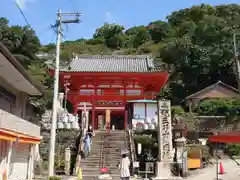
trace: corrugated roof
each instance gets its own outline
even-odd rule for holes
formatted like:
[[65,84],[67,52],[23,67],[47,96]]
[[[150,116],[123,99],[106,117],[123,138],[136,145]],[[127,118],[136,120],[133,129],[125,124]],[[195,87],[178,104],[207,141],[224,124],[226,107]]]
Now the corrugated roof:
[[163,69],[154,66],[154,62],[152,57],[151,56],[141,55],[95,55],[93,56],[81,55],[75,57],[70,64],[69,67],[61,69],[61,71],[72,72],[159,72],[163,70]]

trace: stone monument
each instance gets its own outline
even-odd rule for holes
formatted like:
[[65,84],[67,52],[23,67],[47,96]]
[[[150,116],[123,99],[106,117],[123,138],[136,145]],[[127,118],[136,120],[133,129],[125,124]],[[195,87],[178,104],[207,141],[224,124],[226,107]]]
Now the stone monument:
[[159,100],[158,103],[158,153],[158,160],[156,168],[156,178],[154,179],[160,179],[164,180],[171,179],[176,179],[176,177],[173,177],[171,171],[171,166],[173,162],[173,158],[174,154],[172,141],[173,141],[172,133],[171,112],[171,102],[168,100]]

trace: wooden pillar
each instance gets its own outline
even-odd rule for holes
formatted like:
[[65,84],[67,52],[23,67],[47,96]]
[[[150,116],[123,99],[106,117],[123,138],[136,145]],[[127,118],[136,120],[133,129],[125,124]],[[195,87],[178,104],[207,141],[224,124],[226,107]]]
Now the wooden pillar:
[[111,128],[110,125],[111,127],[111,110],[110,109],[106,109],[106,115],[105,119],[106,125],[106,131],[108,131],[109,132]]
[[125,111],[124,114],[125,112],[124,117],[124,129],[125,129],[129,128],[127,127],[128,117],[128,110],[126,106],[125,107]]
[[92,128],[94,129],[98,128],[96,126],[95,119],[96,121],[95,113],[95,109],[96,109],[95,105],[95,101],[93,101],[92,104]]

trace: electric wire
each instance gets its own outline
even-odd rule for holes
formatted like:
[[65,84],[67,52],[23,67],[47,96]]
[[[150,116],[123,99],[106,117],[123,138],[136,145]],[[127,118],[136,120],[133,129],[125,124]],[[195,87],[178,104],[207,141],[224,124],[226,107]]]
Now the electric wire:
[[18,9],[26,23],[29,28],[31,28],[31,26],[26,16],[23,11],[19,5],[16,0],[12,0]]

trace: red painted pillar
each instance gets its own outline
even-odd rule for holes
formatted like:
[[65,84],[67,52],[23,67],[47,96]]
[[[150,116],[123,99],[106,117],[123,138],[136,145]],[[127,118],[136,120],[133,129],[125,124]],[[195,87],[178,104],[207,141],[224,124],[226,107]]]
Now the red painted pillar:
[[95,120],[96,122],[95,111],[95,104],[96,103],[92,102],[92,128],[95,129],[96,129],[96,125]]
[[124,116],[124,129],[127,129],[127,124],[128,114],[126,105],[127,103],[126,104],[127,98],[127,93],[126,86],[127,88],[127,84],[125,81],[124,86],[124,103],[125,107]]
[[78,115],[78,103],[75,103],[73,109],[73,113],[74,115]]
[[128,115],[128,111],[126,107],[125,106],[125,110],[124,114],[125,112],[124,117],[124,129],[127,129]]
[[95,116],[96,112],[95,114],[96,106],[95,96],[97,96],[97,91],[96,82],[94,82],[94,92],[92,98],[92,127],[93,129],[97,129],[96,122],[95,123],[96,119],[96,114]]

